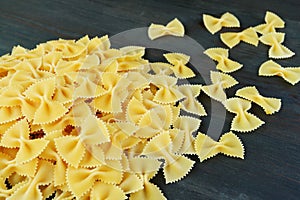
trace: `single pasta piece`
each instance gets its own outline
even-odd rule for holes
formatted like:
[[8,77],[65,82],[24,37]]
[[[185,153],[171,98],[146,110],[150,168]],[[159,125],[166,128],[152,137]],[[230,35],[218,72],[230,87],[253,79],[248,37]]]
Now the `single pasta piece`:
[[276,29],[274,28],[284,28],[285,24],[285,23],[279,16],[272,12],[268,11],[267,11],[265,15],[265,21],[266,23],[255,26],[254,29],[259,33],[264,35],[265,34],[269,33],[276,32]]
[[190,78],[195,76],[194,72],[188,67],[186,65],[189,61],[190,60],[190,56],[180,53],[166,53],[168,54],[163,54],[163,55],[172,66],[171,68],[173,72],[177,78],[182,79]]
[[273,32],[275,33],[269,33],[262,36],[259,39],[262,43],[266,45],[271,46],[268,53],[269,57],[272,58],[280,59],[287,58],[291,57],[295,55],[295,53],[283,45],[282,44],[284,41],[285,33]]
[[274,113],[279,111],[281,107],[281,100],[276,98],[266,97],[262,96],[256,88],[255,86],[248,86],[250,87],[245,87],[238,90],[237,90],[235,95],[246,99],[251,101],[255,103],[263,108],[266,114],[274,114]]
[[255,30],[251,27],[239,32],[231,32],[221,33],[220,35],[222,42],[228,46],[228,47],[232,48],[240,43],[240,41],[242,41],[255,46],[258,46],[259,40],[258,36]]
[[18,150],[15,156],[15,160],[17,164],[20,164],[28,162],[39,156],[46,147],[48,144],[50,142],[42,138],[32,140],[29,138],[30,128],[28,123],[26,119],[21,119],[23,120],[20,120],[12,126],[2,135],[0,143],[0,146],[8,148],[18,148]]
[[277,63],[272,60],[268,60],[261,65],[259,69],[259,76],[279,76],[283,78],[284,80],[293,85],[297,84],[300,80],[300,67],[283,67]]
[[164,36],[169,35],[180,37],[183,37],[185,32],[183,24],[176,18],[175,18],[166,25],[166,26],[158,24],[151,24],[148,29],[148,35],[151,40],[153,40]]
[[206,116],[207,114],[203,106],[197,99],[197,98],[200,94],[201,89],[202,85],[195,85],[185,84],[179,86],[179,90],[185,97],[183,101],[179,103],[181,104],[180,108],[188,112],[201,116]]
[[239,83],[231,76],[220,72],[211,71],[210,74],[211,79],[212,83],[211,85],[206,85],[202,86],[202,90],[211,98],[221,102],[225,101],[227,99],[226,94],[224,90],[225,89],[229,88]]
[[159,188],[159,187],[149,181],[155,176],[155,174],[158,172],[154,171],[156,172],[146,173],[142,173],[138,175],[140,180],[142,180],[143,184],[143,189],[142,189],[130,194],[130,199],[133,200],[148,199],[163,200],[167,200],[167,199]]
[[164,132],[154,137],[148,142],[144,148],[142,155],[144,155],[150,158],[160,158],[164,159],[164,165],[163,170],[166,183],[172,183],[178,181],[186,176],[189,172],[193,166],[195,162],[184,156],[173,153],[172,148],[172,142],[171,137],[169,133],[169,131],[164,131]]
[[240,69],[243,65],[237,62],[230,59],[229,56],[229,51],[228,49],[220,48],[211,48],[206,50],[205,49],[204,54],[205,54],[211,58],[213,60],[217,62],[217,64],[216,69],[217,69],[225,73],[228,73],[236,71]]
[[240,23],[238,19],[232,14],[228,12],[226,12],[219,18],[214,17],[210,15],[204,14],[203,15],[203,21],[205,26],[209,32],[213,34],[219,31],[223,27],[240,27]]
[[197,154],[201,162],[212,157],[217,155],[217,154],[221,153],[227,156],[240,158],[244,160],[244,148],[242,143],[240,139],[235,134],[230,131],[230,132],[223,134],[219,140],[220,141],[215,141],[207,135],[204,134],[199,132],[196,138],[194,145],[196,150],[196,154]]
[[247,112],[251,107],[251,102],[237,97],[232,97],[223,102],[223,104],[228,111],[237,115],[233,118],[231,125],[231,130],[242,132],[249,132],[254,130],[264,124],[264,122],[254,115],[248,112]]

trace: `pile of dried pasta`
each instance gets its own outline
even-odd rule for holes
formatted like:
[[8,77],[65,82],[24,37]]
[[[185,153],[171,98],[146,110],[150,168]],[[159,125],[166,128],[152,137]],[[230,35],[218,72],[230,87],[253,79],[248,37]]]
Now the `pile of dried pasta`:
[[[265,122],[248,112],[253,102],[261,106],[267,114],[272,114],[281,108],[281,99],[263,97],[254,86],[238,90],[235,97],[227,98],[224,89],[234,86],[238,83],[229,73],[240,69],[243,65],[230,59],[228,49],[218,48],[207,49],[204,53],[218,62],[217,67],[218,71],[211,71],[211,85],[192,84],[177,85],[178,79],[187,79],[195,76],[194,72],[185,65],[189,62],[189,56],[179,53],[163,54],[167,62],[151,63],[143,58],[145,51],[143,47],[131,46],[112,50],[107,36],[90,39],[86,36],[77,41],[59,39],[40,44],[32,51],[18,46],[14,48],[10,54],[0,57],[0,199],[44,199],[50,197],[56,199],[137,199],[166,199],[160,189],[150,181],[162,167],[166,183],[172,183],[180,180],[188,174],[195,162],[185,155],[197,153],[201,162],[219,153],[240,158],[244,158],[244,148],[240,140],[232,131],[244,132],[253,131]],[[196,134],[201,122],[200,117],[207,114],[198,97],[201,91],[223,104],[228,111],[236,114],[232,122],[230,131],[222,135],[218,142],[202,133]],[[281,46],[282,35],[273,32],[278,24],[273,22],[260,27],[263,33],[270,31],[261,37],[262,42],[270,44],[272,50],[270,55],[285,57],[292,52],[285,47],[278,54],[277,49]],[[284,69],[272,60],[260,67],[262,75],[279,75],[294,84],[300,80],[299,68]],[[176,18],[166,26],[153,24],[149,28],[149,38],[154,39],[167,35],[184,37],[184,27]],[[251,44],[258,44],[256,32],[252,28],[239,33],[224,34],[222,38],[231,48],[243,40]],[[223,26],[234,26],[240,24],[232,14],[227,14],[220,19],[205,15],[204,22],[207,28],[213,33],[219,30]]]

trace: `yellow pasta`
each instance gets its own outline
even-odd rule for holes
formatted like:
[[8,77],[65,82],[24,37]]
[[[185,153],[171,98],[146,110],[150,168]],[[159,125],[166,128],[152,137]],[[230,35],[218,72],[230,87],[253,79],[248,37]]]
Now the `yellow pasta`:
[[195,162],[191,160],[186,157],[182,156],[179,156],[171,152],[172,146],[171,148],[172,143],[171,138],[168,132],[164,132],[160,134],[151,139],[146,145],[143,151],[143,155],[145,155],[154,158],[161,158],[165,159],[163,170],[166,182],[166,183],[170,183],[175,182],[181,179],[189,173]]
[[240,69],[243,65],[237,62],[230,59],[229,58],[229,51],[228,49],[220,48],[212,48],[205,50],[204,53],[205,54],[211,58],[212,60],[217,61],[216,69],[217,69],[225,73],[228,73],[236,71]]
[[253,114],[247,112],[251,107],[251,102],[237,97],[232,97],[234,98],[230,98],[223,102],[223,104],[228,111],[232,113],[236,114],[231,123],[231,130],[242,132],[249,132],[254,130],[264,124],[264,121],[261,120]]
[[202,90],[211,98],[221,102],[225,101],[227,99],[226,94],[224,90],[225,89],[229,88],[239,83],[231,76],[220,72],[211,71],[210,75],[212,83],[213,84],[209,85],[202,86]]
[[119,187],[113,184],[109,184],[101,182],[102,181],[97,181],[94,185],[91,191],[90,198],[94,200],[101,199],[113,200],[118,199],[122,200],[123,198],[124,200],[127,198],[123,190]]
[[272,12],[268,11],[267,11],[265,15],[265,22],[267,23],[258,25],[255,27],[254,27],[256,31],[264,35],[272,32],[276,32],[276,29],[274,28],[284,28],[285,24],[285,23],[279,16]]
[[152,198],[154,199],[161,200],[166,200],[166,198],[158,187],[154,184],[149,181],[152,177],[153,176],[150,172],[150,175],[146,173],[147,174],[143,174],[139,175],[143,183],[143,189],[133,193],[131,193],[130,198],[130,200],[150,199]]
[[71,191],[74,195],[78,198],[82,197],[84,194],[92,189],[97,180],[107,184],[117,184],[121,182],[122,178],[122,172],[116,170],[107,166],[102,166],[98,167],[89,169],[90,168],[79,168],[69,167],[67,171],[67,181]]
[[181,105],[181,109],[182,109],[188,112],[202,116],[208,115],[207,114],[202,104],[197,100],[197,96],[199,96],[201,89],[201,85],[182,85],[180,86],[179,87],[179,91],[185,96],[184,100],[180,103]]
[[12,199],[23,199],[21,198],[29,199],[33,199],[42,200],[43,198],[42,194],[40,190],[39,186],[50,184],[53,180],[53,164],[49,162],[44,160],[40,160],[37,169],[37,171],[34,177],[28,177],[28,179],[17,189],[14,192],[10,197]]
[[280,59],[287,58],[291,57],[295,55],[295,53],[283,45],[282,44],[284,41],[285,33],[279,33],[275,32],[273,33],[269,33],[262,36],[259,39],[262,43],[267,45],[270,46],[271,46],[268,53],[269,57],[272,58]]
[[155,93],[154,98],[153,100],[156,102],[166,104],[173,103],[180,100],[180,99],[184,98],[184,95],[179,91],[177,86],[176,85],[177,79],[173,77],[167,76],[157,76],[152,78],[151,83],[155,85],[159,88],[157,92]]
[[203,15],[203,21],[205,26],[209,32],[213,34],[219,31],[223,27],[240,27],[240,23],[238,19],[232,14],[228,12],[226,12],[219,18],[214,17],[210,15],[204,14]]
[[300,67],[282,67],[277,63],[272,60],[268,60],[261,65],[259,69],[259,76],[279,76],[283,78],[286,81],[293,85],[297,84],[300,80]]
[[240,140],[234,133],[230,132],[228,132],[221,136],[222,137],[218,140],[220,141],[215,141],[211,138],[205,134],[199,133],[198,134],[196,138],[195,145],[196,152],[201,162],[214,156],[215,156],[220,153],[231,157],[235,157],[239,158],[244,159],[244,149],[243,145]]
[[148,29],[148,37],[152,40],[168,35],[176,36],[179,37],[183,37],[185,32],[183,24],[176,18],[175,18],[166,25],[166,26],[158,24],[151,24]]
[[26,119],[22,119],[8,129],[4,134],[1,139],[0,144],[1,146],[9,148],[19,148],[18,152],[15,159],[18,164],[24,163],[32,160],[38,156],[46,147],[48,143],[48,141],[44,139],[40,139],[30,140],[29,137],[29,125]]
[[175,152],[181,154],[195,154],[195,150],[193,145],[195,139],[193,135],[198,129],[199,125],[200,127],[201,120],[194,118],[185,116],[181,116],[177,118],[178,119],[174,122],[173,127],[181,131],[182,137],[181,139],[180,135],[173,139],[173,140],[177,139],[176,140],[180,139],[183,141],[177,141],[181,143],[180,148],[176,151],[172,150]]
[[194,72],[188,67],[186,65],[189,61],[190,57],[184,54],[178,53],[166,53],[168,54],[164,54],[164,56],[167,60],[169,63],[173,65],[171,68],[176,77],[181,79],[190,78],[195,76]]
[[251,27],[239,32],[231,32],[221,33],[220,35],[222,42],[228,46],[228,47],[232,48],[238,44],[242,41],[255,46],[258,46],[259,39],[257,34],[255,30]]
[[251,86],[249,87],[245,87],[238,90],[237,90],[235,95],[246,99],[251,101],[257,104],[263,108],[266,114],[272,114],[279,111],[281,107],[281,101],[280,99],[267,97],[262,96],[256,88],[255,86]]

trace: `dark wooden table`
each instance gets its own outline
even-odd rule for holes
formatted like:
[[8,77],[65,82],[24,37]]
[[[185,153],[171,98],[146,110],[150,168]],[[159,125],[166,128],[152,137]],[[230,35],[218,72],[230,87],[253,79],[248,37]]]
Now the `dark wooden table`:
[[[16,0],[0,0],[0,55],[10,52],[13,46],[19,44],[27,48],[33,48],[36,44],[57,38],[76,39],[87,34],[92,37],[106,34],[113,35],[129,29],[148,26],[152,22],[164,24],[175,17],[179,18],[185,26],[187,35],[193,38],[205,48],[220,46],[225,47],[219,38],[219,33],[213,36],[204,27],[201,14],[206,13],[218,16],[227,11],[234,13],[240,20],[242,25],[241,29],[262,23],[266,9],[275,12],[285,20],[287,27],[281,30],[286,33],[285,44],[297,54],[293,58],[277,61],[283,66],[300,66],[300,1],[294,0],[228,0],[224,1],[210,0],[171,1],[163,0],[152,0],[144,1],[132,0],[128,1],[104,0],[28,0],[24,1]],[[300,193],[300,159],[299,155],[300,143],[300,97],[299,88],[300,84],[292,86],[279,78],[258,77],[257,72],[260,64],[266,60],[268,47],[260,44],[257,48],[243,43],[231,50],[231,57],[244,64],[243,69],[232,74],[241,84],[229,90],[229,95],[233,95],[235,90],[247,85],[256,85],[267,96],[282,98],[282,110],[274,115],[266,116],[259,107],[253,106],[252,111],[267,123],[251,134],[238,134],[243,141],[246,149],[245,160],[233,159],[220,155],[200,164],[198,157],[193,157],[197,162],[192,171],[185,179],[175,184],[165,185],[161,173],[154,180],[161,188],[168,199],[280,199],[299,199]],[[223,130],[227,131],[233,115],[228,114]]]

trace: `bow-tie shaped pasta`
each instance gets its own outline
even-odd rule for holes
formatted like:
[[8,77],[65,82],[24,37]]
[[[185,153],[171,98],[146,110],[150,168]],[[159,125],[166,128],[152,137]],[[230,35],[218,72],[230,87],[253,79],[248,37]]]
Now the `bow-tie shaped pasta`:
[[279,64],[271,60],[265,62],[260,66],[259,71],[259,76],[279,76],[283,78],[286,81],[293,85],[297,84],[300,80],[300,67],[283,67],[279,65]]
[[183,101],[181,102],[180,103],[180,108],[188,112],[201,116],[205,116],[207,115],[205,110],[202,104],[197,100],[197,96],[201,95],[200,94],[201,88],[203,86],[199,85],[191,85],[185,84],[187,85],[181,85],[179,86],[179,90],[185,97]]
[[281,101],[280,99],[267,97],[262,96],[256,88],[255,86],[250,86],[252,87],[245,87],[238,90],[237,90],[235,95],[246,99],[251,101],[257,104],[263,108],[266,114],[272,114],[279,111],[281,107]]
[[111,113],[121,112],[122,111],[121,104],[127,96],[128,92],[126,88],[129,86],[129,81],[123,76],[109,72],[106,72],[102,74],[101,81],[105,92],[101,92],[102,94],[98,97],[96,97],[93,101],[93,107],[99,110],[104,112]]
[[123,200],[127,199],[127,197],[124,192],[120,187],[113,184],[110,184],[104,183],[100,181],[96,181],[96,182],[93,186],[90,193],[90,197],[89,195],[88,198],[89,200],[89,197],[92,199],[114,199]]
[[210,97],[216,100],[221,102],[226,100],[227,99],[226,94],[224,90],[225,89],[229,88],[239,83],[231,76],[230,75],[219,72],[211,71],[210,74],[210,76],[212,83],[213,84],[209,85],[202,86],[202,90]]
[[166,25],[167,26],[156,24],[151,24],[148,29],[148,35],[151,40],[153,40],[163,36],[170,35],[179,37],[183,37],[185,32],[183,24],[176,18],[175,18]]
[[198,134],[195,141],[195,146],[196,152],[201,162],[212,157],[217,155],[217,154],[221,153],[227,156],[240,158],[243,159],[244,157],[244,148],[242,143],[238,137],[234,133],[230,132],[228,132],[221,136],[221,137],[218,142],[214,140],[207,135],[200,133],[198,133]]
[[223,27],[240,27],[240,23],[238,19],[232,14],[228,12],[226,12],[219,18],[214,17],[206,14],[203,14],[203,21],[205,26],[209,32],[213,34],[219,31]]
[[[197,131],[200,126],[201,120],[196,118],[184,116],[179,116],[176,120],[173,125],[175,129],[177,129],[181,131],[181,132],[177,133],[182,135],[176,135],[176,137],[172,138],[173,142],[173,151],[178,154],[195,154],[195,150],[193,145],[194,143],[195,138],[192,134]],[[174,145],[178,143],[181,144],[179,150],[176,146]],[[181,141],[176,142],[178,141],[177,140],[183,140]],[[177,151],[174,150],[178,149]],[[182,137],[179,136],[183,135],[182,136]]]
[[220,48],[212,48],[205,50],[203,53],[210,57],[213,60],[218,62],[218,63],[215,68],[223,72],[228,73],[233,72],[240,69],[243,65],[237,62],[230,59],[229,58],[229,51],[228,49]]
[[50,133],[45,135],[45,139],[49,141],[49,142],[46,148],[39,156],[39,157],[47,160],[51,160],[55,161],[56,165],[54,165],[54,186],[56,186],[61,185],[66,183],[65,177],[67,166],[67,164],[63,161],[61,157],[57,152],[54,141],[55,138],[63,136],[61,131],[54,131]]
[[8,178],[11,174],[16,173],[23,176],[27,176],[34,177],[35,174],[38,161],[38,159],[36,158],[28,162],[21,164],[16,162],[16,159],[4,153],[0,152],[0,165],[1,169],[0,173],[0,177]]
[[125,172],[124,171],[123,176],[121,183],[117,185],[124,191],[125,194],[129,194],[134,193],[138,191],[143,189],[144,188],[142,180],[139,177],[139,176],[134,173],[129,172]]
[[237,97],[233,97],[228,99],[223,102],[223,104],[228,111],[236,114],[231,123],[231,130],[233,130],[241,132],[249,132],[254,130],[264,124],[264,122],[254,115],[248,112],[247,112],[251,107],[251,102]]
[[163,54],[163,55],[167,60],[169,63],[173,65],[171,68],[177,78],[181,79],[190,78],[195,76],[194,72],[188,67],[185,65],[189,62],[190,58],[191,57],[181,53],[165,53],[167,54]]
[[221,33],[220,35],[222,42],[228,46],[228,47],[232,48],[240,43],[240,41],[242,41],[255,46],[258,46],[259,40],[258,36],[255,30],[251,27],[239,32],[231,32]]
[[87,48],[86,45],[82,44],[79,39],[76,43],[74,40],[70,40],[58,39],[60,40],[55,40],[47,42],[47,43],[51,45],[53,49],[57,50],[62,52],[62,57],[66,59],[72,59],[80,57],[82,55],[86,56],[87,50],[86,52]]
[[94,168],[75,168],[70,166],[68,167],[66,176],[69,189],[75,195],[77,199],[78,198],[82,197],[85,193],[91,190],[94,184],[98,181],[99,181],[106,184],[118,184],[121,182],[122,178],[122,172],[109,167],[105,165],[104,165]]
[[160,62],[156,62],[154,63],[150,63],[150,66],[152,70],[153,70],[156,75],[169,75],[173,74],[173,72],[171,68],[172,68],[172,65],[171,65],[167,63]]
[[262,43],[266,45],[271,46],[269,50],[268,54],[270,58],[276,58],[278,59],[287,58],[291,57],[295,55],[295,53],[283,45],[282,44],[284,41],[285,33],[281,33],[275,32],[273,33],[269,33],[262,36],[259,39]]
[[38,139],[30,140],[29,136],[30,132],[29,129],[29,125],[26,119],[22,119],[15,124],[4,133],[1,139],[0,146],[6,147],[9,148],[19,148],[15,158],[17,163],[24,163],[32,160],[41,154],[44,149],[45,149],[49,142],[49,141],[46,140],[42,138],[43,139]]
[[18,119],[22,117],[21,107],[19,106],[15,106],[11,107],[0,107],[0,124],[4,124]]
[[135,46],[131,46],[127,47],[119,48],[122,55],[116,59],[118,63],[118,71],[124,71],[141,69],[143,66],[148,65],[148,61],[142,58],[145,53],[145,47]]
[[164,130],[168,130],[172,122],[172,110],[170,106],[171,105],[160,106],[162,105],[157,105],[157,106],[147,111],[141,118],[138,123],[139,127],[139,129],[135,132],[135,136],[137,137],[144,138],[150,138],[157,134],[158,133]]
[[139,179],[141,179],[143,183],[143,189],[141,190],[136,191],[138,192],[132,193],[130,195],[130,200],[135,200],[148,199],[163,200],[167,200],[167,199],[163,194],[159,188],[159,187],[149,181],[157,174],[152,172],[153,173],[149,173],[139,174]]
[[181,179],[187,175],[193,166],[195,162],[182,155],[179,156],[172,152],[172,141],[168,131],[165,131],[152,138],[145,146],[143,150],[142,155],[144,155],[151,158],[157,158],[157,159],[161,158],[165,160],[163,170],[166,182],[166,183],[170,183],[175,182]]
[[68,110],[61,102],[56,101],[52,100],[52,97],[54,93],[55,89],[55,78],[48,78],[50,79],[45,79],[37,82],[29,87],[24,93],[26,97],[32,101],[37,103],[38,105],[35,109],[33,121],[34,124],[43,124],[52,122],[58,119],[64,115]]
[[169,76],[163,75],[161,76],[156,76],[151,79],[151,83],[158,87],[158,89],[155,94],[153,100],[154,101],[163,104],[168,104],[173,103],[185,97],[184,96],[178,89],[178,86],[176,85],[177,81],[177,78]]
[[43,160],[39,160],[39,162],[35,176],[31,177],[27,177],[29,178],[18,188],[16,190],[9,198],[12,199],[31,199],[40,200],[44,199],[42,193],[40,189],[40,186],[44,186],[50,184],[53,180],[53,176],[54,168],[53,164],[47,161]]
[[279,16],[272,12],[268,11],[267,11],[265,15],[265,22],[267,23],[258,25],[255,27],[254,27],[256,31],[264,35],[265,34],[273,32],[276,32],[275,28],[284,28],[285,24],[285,23]]

